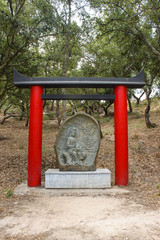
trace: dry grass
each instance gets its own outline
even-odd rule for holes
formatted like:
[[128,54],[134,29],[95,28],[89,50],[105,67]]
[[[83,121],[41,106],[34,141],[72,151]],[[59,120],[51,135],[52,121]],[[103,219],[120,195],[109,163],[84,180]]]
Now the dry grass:
[[[160,101],[158,101],[152,104],[151,121],[157,124],[157,127],[153,129],[147,129],[145,125],[144,114],[145,103],[141,103],[138,107],[134,106],[133,113],[128,115],[129,143],[129,184],[127,187],[132,193],[127,197],[147,206],[154,208],[158,207],[160,203],[160,189],[156,187],[160,182],[160,106]],[[13,202],[16,197],[11,198],[7,196],[8,191],[12,192],[16,186],[22,182],[27,180],[27,160],[28,128],[24,128],[24,122],[21,122],[15,119],[10,119],[5,122],[5,124],[0,126],[0,196],[2,205],[0,205],[0,213],[3,212],[4,207]],[[114,126],[113,109],[111,109],[112,113],[108,118],[101,117],[101,125],[103,136],[97,160],[97,167],[102,168],[109,168],[112,173],[112,185],[114,185]],[[56,168],[56,158],[54,150],[54,144],[58,128],[55,120],[44,120],[43,125],[43,136],[42,159],[42,179],[44,182],[44,172],[49,168]]]

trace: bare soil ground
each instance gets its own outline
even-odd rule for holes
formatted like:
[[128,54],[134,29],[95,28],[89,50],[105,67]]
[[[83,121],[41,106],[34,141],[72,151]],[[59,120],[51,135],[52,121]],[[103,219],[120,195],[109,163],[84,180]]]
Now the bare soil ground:
[[[24,122],[13,119],[8,119],[5,124],[0,126],[0,239],[6,240],[15,239],[41,239],[53,240],[56,239],[120,239],[160,239],[160,106],[160,101],[156,100],[152,105],[151,117],[151,121],[157,124],[157,127],[153,129],[147,129],[145,125],[144,114],[145,102],[133,109],[133,113],[128,115],[129,143],[129,185],[125,188],[119,187],[120,192],[111,193],[101,192],[92,193],[88,192],[74,193],[67,193],[57,194],[56,192],[48,193],[40,191],[30,191],[23,195],[14,195],[13,192],[16,187],[27,179],[27,160],[28,128],[24,128]],[[97,160],[97,168],[107,168],[111,170],[112,176],[112,185],[114,190],[114,125],[113,112],[108,118],[101,117],[101,125],[103,136]],[[43,126],[42,171],[42,179],[44,182],[44,173],[49,168],[56,168],[56,158],[53,146],[58,130],[56,121],[44,119]]]

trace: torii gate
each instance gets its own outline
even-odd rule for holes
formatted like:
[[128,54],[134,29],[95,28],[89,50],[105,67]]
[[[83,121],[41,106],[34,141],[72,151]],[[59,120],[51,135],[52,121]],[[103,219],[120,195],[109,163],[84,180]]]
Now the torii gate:
[[[30,108],[29,131],[28,159],[28,187],[37,187],[41,185],[41,166],[42,144],[42,128],[43,106],[43,99],[66,100],[86,100],[107,100],[114,101],[114,114],[115,140],[115,185],[121,185],[126,186],[128,183],[128,128],[127,105],[127,88],[141,88],[145,85],[144,76],[144,71],[142,70],[139,74],[134,77],[128,79],[126,78],[108,78],[86,77],[37,77],[39,78],[31,77],[27,77],[14,70],[14,74],[13,81],[16,86],[20,88],[30,88],[31,91],[30,96]],[[43,95],[43,87],[48,88],[114,88],[114,95]]]

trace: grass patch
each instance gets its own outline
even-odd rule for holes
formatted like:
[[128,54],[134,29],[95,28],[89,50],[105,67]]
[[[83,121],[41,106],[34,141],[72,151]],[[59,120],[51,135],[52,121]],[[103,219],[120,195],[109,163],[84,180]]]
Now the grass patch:
[[158,184],[157,184],[156,188],[159,189],[160,189],[160,183]]
[[10,187],[9,189],[3,191],[7,193],[4,195],[8,198],[13,197],[13,191]]
[[22,144],[20,144],[19,147],[20,150],[23,150],[24,149],[24,145]]

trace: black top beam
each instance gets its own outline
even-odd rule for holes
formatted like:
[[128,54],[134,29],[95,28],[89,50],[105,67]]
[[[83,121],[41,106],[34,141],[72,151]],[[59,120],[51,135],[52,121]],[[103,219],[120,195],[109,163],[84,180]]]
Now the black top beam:
[[36,85],[45,87],[46,88],[107,88],[114,87],[119,85],[123,85],[127,87],[128,88],[140,88],[144,86],[145,85],[144,76],[144,70],[143,70],[138,74],[134,77],[127,79],[129,78],[109,78],[89,77],[27,77],[21,74],[16,70],[14,70],[14,72],[13,81],[16,86],[20,88],[29,88]]
[[48,95],[42,94],[41,97],[42,100],[106,100],[113,101],[115,100],[115,96],[114,94],[110,95],[83,95],[65,95],[61,94],[55,95]]

